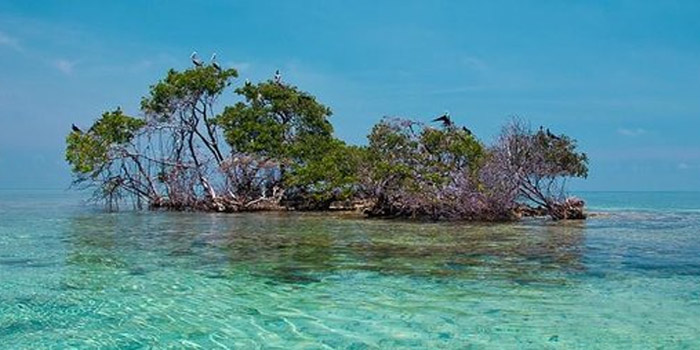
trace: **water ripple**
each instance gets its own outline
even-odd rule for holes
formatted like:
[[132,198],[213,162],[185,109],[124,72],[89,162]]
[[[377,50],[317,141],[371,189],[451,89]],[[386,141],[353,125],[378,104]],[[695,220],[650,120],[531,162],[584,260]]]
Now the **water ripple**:
[[582,223],[554,223],[532,219],[516,224],[421,224],[295,213],[236,215],[189,213],[101,213],[72,209],[51,210],[44,206],[15,205],[0,215],[0,340],[7,349],[326,349],[601,348],[638,347],[695,348],[700,346],[698,315],[700,311],[700,239],[700,212],[611,212]]

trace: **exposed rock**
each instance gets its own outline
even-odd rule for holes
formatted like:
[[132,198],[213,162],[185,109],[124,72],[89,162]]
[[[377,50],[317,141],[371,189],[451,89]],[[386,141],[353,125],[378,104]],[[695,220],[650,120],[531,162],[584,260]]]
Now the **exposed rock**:
[[538,217],[545,216],[549,215],[548,211],[545,207],[539,206],[535,207],[524,204],[520,204],[519,206],[515,208],[515,212],[518,217]]
[[556,220],[583,220],[587,217],[584,211],[585,203],[582,199],[575,197],[568,197],[564,202],[560,203],[556,203],[552,204],[549,214]]

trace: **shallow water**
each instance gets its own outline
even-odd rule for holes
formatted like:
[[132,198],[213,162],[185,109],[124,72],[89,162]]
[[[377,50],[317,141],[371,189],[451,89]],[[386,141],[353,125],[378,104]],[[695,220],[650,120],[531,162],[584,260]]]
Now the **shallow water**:
[[594,209],[605,212],[582,223],[555,223],[533,219],[515,224],[422,224],[394,221],[368,220],[346,215],[293,214],[105,213],[81,204],[78,196],[64,192],[0,192],[0,343],[3,349],[511,349],[700,348],[700,193],[635,194],[613,193],[582,194]]

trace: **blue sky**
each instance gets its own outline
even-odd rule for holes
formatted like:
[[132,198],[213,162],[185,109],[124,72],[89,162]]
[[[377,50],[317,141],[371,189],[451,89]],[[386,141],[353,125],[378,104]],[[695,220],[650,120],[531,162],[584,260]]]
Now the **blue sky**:
[[351,143],[364,143],[367,131],[383,116],[404,116],[424,120],[448,110],[458,122],[468,125],[487,143],[513,115],[577,138],[592,160],[589,180],[572,182],[574,190],[700,190],[700,5],[697,1],[306,1],[43,1],[0,1],[0,188],[67,188],[71,178],[63,159],[63,142],[71,123],[87,125],[104,110],[119,106],[137,116],[140,97],[170,68],[188,68],[190,52],[196,49],[205,59],[216,50],[221,64],[238,68],[242,79],[268,79],[278,67],[286,80],[316,95],[334,110],[332,120],[338,136]]

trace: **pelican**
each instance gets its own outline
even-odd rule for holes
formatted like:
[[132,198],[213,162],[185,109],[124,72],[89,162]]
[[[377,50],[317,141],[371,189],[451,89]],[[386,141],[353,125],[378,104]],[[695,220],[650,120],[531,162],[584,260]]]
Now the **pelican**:
[[201,67],[203,65],[203,61],[198,58],[197,57],[197,53],[195,50],[193,53],[192,51],[191,57],[190,55],[193,64],[197,67]]
[[82,133],[82,130],[74,124],[72,124],[71,127],[73,132]]
[[280,72],[278,68],[275,73],[274,78],[275,83],[280,84],[281,84],[281,81],[282,77]]
[[216,53],[213,53],[211,57],[211,63],[214,68],[218,70],[217,71],[221,72],[222,70],[221,66],[216,62]]
[[432,120],[432,122],[442,122],[444,127],[449,127],[454,125],[449,115],[449,112],[445,112],[443,115]]

